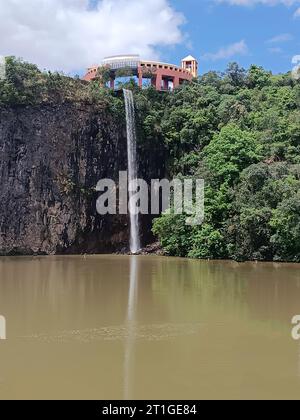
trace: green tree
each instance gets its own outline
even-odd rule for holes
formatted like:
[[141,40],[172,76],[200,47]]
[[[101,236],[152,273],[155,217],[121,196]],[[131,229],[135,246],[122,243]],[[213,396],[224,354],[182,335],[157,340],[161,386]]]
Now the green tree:
[[203,161],[209,170],[211,175],[211,178],[221,184],[225,182],[230,185],[238,178],[241,171],[252,163],[259,161],[259,154],[260,148],[257,142],[255,133],[243,130],[234,124],[229,124],[221,129],[220,133],[216,134],[208,146],[203,150]]
[[234,62],[230,62],[232,63],[229,63],[225,73],[226,77],[225,81],[229,81],[228,82],[235,87],[240,87],[244,85],[246,78],[246,70],[238,65],[238,63]]
[[271,72],[269,72],[265,71],[262,67],[254,65],[252,65],[249,70],[248,72],[247,79],[247,85],[251,88],[257,88],[261,89],[266,86],[270,85],[271,81],[271,76],[272,76]]

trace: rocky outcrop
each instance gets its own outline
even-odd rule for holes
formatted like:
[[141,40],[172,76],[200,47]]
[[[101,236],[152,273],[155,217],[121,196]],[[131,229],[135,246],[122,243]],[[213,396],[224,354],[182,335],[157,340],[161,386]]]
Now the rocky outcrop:
[[113,252],[127,247],[128,238],[128,224],[127,217],[110,216],[100,217],[96,211],[96,203],[97,195],[95,187],[99,179],[108,177],[117,180],[119,170],[126,170],[127,165],[125,128],[123,122],[117,121],[108,110],[95,111],[92,106],[85,106],[77,104],[64,104],[55,106],[46,105],[35,107],[0,108],[0,177],[1,181],[0,200],[0,251],[1,255],[107,252]]

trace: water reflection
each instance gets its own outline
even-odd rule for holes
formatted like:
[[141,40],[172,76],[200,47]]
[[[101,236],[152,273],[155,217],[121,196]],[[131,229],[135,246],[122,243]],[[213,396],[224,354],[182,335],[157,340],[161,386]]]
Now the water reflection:
[[6,338],[6,320],[4,316],[0,315],[0,340],[5,340]]
[[127,336],[125,344],[124,376],[124,399],[126,400],[133,399],[133,393],[134,361],[134,351],[135,337],[136,319],[138,284],[138,257],[132,256],[130,259],[129,288],[128,305],[126,327],[127,325]]
[[156,257],[88,256],[89,257],[0,258],[0,311],[9,323],[8,341],[0,341],[0,398],[140,399],[258,398],[300,398],[300,343],[291,339],[291,318],[300,312],[300,265],[286,264],[239,264],[224,261],[210,262]]

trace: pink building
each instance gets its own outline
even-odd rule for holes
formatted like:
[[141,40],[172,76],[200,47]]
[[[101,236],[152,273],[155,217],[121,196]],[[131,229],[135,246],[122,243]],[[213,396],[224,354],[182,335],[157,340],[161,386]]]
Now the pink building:
[[191,82],[193,78],[198,76],[198,62],[194,57],[189,56],[182,60],[182,64],[181,67],[171,64],[163,63],[155,61],[149,61],[141,60],[138,55],[123,55],[105,58],[100,66],[94,66],[88,69],[88,71],[84,78],[87,81],[91,81],[97,77],[98,68],[102,66],[110,69],[110,87],[114,90],[116,76],[119,70],[130,70],[131,74],[138,77],[140,87],[143,87],[143,79],[150,79],[152,84],[158,91],[167,90],[171,90],[177,87],[185,81]]

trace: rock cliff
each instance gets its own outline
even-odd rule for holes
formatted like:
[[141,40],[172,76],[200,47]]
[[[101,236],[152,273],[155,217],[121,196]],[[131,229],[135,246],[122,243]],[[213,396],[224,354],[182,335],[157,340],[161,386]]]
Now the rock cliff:
[[[0,107],[0,178],[1,182],[0,201],[0,254],[5,255],[15,255],[114,252],[124,250],[128,247],[128,220],[126,216],[99,216],[96,211],[97,194],[94,189],[99,179],[106,178],[117,180],[119,171],[127,168],[125,121],[121,121],[105,109],[95,111],[91,105],[69,104],[10,107]],[[145,228],[149,234],[149,222]]]

